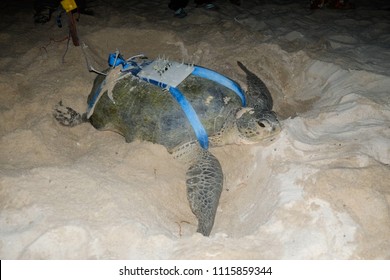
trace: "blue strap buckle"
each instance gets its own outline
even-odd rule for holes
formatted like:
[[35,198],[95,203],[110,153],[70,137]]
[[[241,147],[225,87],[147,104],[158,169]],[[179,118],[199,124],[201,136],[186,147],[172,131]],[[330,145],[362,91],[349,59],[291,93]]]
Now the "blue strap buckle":
[[122,65],[122,70],[125,71],[138,66],[135,62],[131,61],[128,61],[125,59],[123,57],[120,53],[116,52],[117,53],[110,53],[108,57],[108,62],[109,66],[114,68],[120,65]]

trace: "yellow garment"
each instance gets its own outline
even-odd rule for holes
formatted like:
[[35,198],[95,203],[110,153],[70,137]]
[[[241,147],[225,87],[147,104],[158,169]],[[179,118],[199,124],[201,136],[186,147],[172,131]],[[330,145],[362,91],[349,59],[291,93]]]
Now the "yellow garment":
[[65,0],[61,1],[61,4],[63,8],[64,8],[66,12],[69,12],[77,8],[77,6],[74,0]]

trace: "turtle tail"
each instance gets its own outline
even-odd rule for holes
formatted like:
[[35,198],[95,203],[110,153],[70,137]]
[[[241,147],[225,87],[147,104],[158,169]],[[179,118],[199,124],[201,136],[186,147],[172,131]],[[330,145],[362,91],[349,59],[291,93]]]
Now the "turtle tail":
[[58,122],[62,125],[72,127],[83,123],[88,122],[87,115],[86,113],[82,114],[79,113],[73,109],[62,104],[61,100],[55,107],[53,114],[53,115]]

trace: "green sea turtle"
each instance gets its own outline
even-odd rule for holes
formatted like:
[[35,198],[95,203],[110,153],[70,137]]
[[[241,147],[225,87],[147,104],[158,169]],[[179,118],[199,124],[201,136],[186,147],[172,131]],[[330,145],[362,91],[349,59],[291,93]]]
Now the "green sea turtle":
[[[274,136],[281,130],[276,114],[272,111],[273,103],[271,95],[263,82],[238,61],[240,68],[244,70],[247,76],[248,90],[246,95],[235,82],[213,71],[200,67],[164,61],[155,63],[138,63],[128,60],[122,64],[123,68],[117,63],[100,76],[95,79],[92,91],[88,98],[88,110],[83,115],[59,103],[55,108],[54,116],[62,125],[73,126],[88,121],[98,130],[111,130],[122,134],[128,142],[138,139],[164,145],[174,158],[181,160],[189,167],[186,174],[187,197],[192,211],[198,219],[197,231],[206,236],[211,233],[223,184],[223,173],[219,161],[208,149],[208,142],[212,147],[230,144],[255,143]],[[170,71],[174,74],[169,76]]]

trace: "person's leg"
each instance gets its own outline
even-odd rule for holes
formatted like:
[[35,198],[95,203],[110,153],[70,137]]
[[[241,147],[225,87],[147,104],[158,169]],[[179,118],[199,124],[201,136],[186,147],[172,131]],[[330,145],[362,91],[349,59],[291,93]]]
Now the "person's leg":
[[46,7],[55,8],[59,6],[60,2],[60,0],[35,0],[33,5],[35,10],[38,10]]
[[175,11],[174,16],[180,18],[182,18],[186,16],[187,14],[184,9],[187,5],[189,1],[190,0],[171,0],[168,6],[171,9]]
[[87,0],[76,0],[76,3],[78,8],[78,12],[82,14],[90,15],[94,15],[94,14],[93,10],[89,9],[87,6]]
[[45,23],[49,21],[51,17],[52,12],[56,10],[60,4],[60,0],[35,0],[33,4],[34,9],[35,11],[34,15],[34,19],[35,23]]
[[189,1],[190,0],[171,0],[169,4],[168,5],[169,8],[175,11],[181,8],[182,9],[184,9],[187,5]]
[[241,0],[229,0],[231,3],[239,6],[241,5]]

